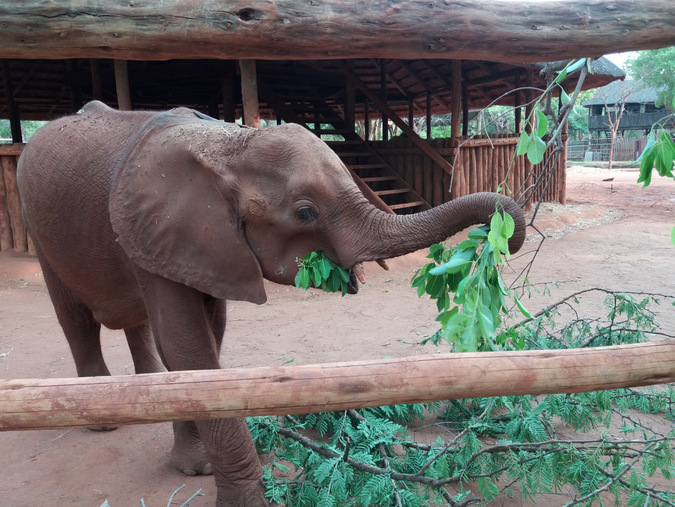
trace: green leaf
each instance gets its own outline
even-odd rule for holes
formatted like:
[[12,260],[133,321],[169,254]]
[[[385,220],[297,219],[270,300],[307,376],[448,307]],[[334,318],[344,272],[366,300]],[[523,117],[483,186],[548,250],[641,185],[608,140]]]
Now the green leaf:
[[671,241],[675,246],[675,228],[674,226],[671,232]]
[[308,269],[304,268],[300,270],[300,287],[304,289],[308,289],[310,282],[309,273]]
[[643,183],[643,188],[649,185],[651,181],[651,176],[655,158],[656,158],[656,153],[654,149],[650,149],[647,153],[647,149],[645,149],[644,156],[640,163],[640,175],[636,183]]
[[569,74],[574,72],[577,70],[581,69],[586,62],[586,58],[583,58],[578,60],[567,68],[567,73]]
[[502,230],[504,222],[502,215],[498,211],[492,215],[490,226],[490,231],[489,235],[492,234],[497,237],[502,235]]
[[562,87],[560,87],[561,89],[560,100],[563,105],[569,102],[570,102],[571,98],[570,97]]
[[512,237],[515,231],[515,223],[512,217],[508,213],[504,213],[504,225],[502,231],[504,237],[508,239]]
[[527,310],[521,302],[517,294],[514,294],[514,298],[517,306],[521,313],[527,318],[534,318],[532,314]]
[[529,135],[524,129],[519,138],[516,148],[516,153],[518,156],[527,154],[528,149],[528,144],[530,140]]
[[541,139],[537,137],[533,137],[528,144],[527,149],[527,156],[529,161],[533,164],[538,164],[542,162],[546,149],[546,143]]
[[654,147],[656,153],[655,164],[657,170],[660,176],[665,177],[672,177],[673,163],[673,158],[675,158],[675,145],[671,139],[669,134],[664,130],[661,135],[659,140]]
[[333,268],[330,261],[326,258],[321,260],[319,264],[319,268],[321,276],[323,279],[327,279],[330,275],[330,273]]
[[546,134],[548,127],[548,121],[545,115],[541,110],[537,110],[537,135],[540,139]]
[[450,274],[459,272],[472,264],[475,251],[469,250],[460,250],[454,254],[449,261],[442,265],[431,269],[429,273],[437,276],[446,273]]
[[487,238],[488,233],[484,230],[479,228],[480,229],[473,229],[468,232],[468,238],[470,239],[479,240]]
[[648,137],[647,143],[639,157],[636,160],[636,162],[640,162],[646,154],[650,153],[653,146],[655,142],[655,136],[653,131],[650,131],[650,133]]

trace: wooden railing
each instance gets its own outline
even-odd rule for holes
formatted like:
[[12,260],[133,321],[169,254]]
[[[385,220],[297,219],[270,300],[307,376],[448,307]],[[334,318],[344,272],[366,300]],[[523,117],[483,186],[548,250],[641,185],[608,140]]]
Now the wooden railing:
[[2,144],[0,148],[0,251],[11,250],[18,252],[33,251],[32,245],[26,231],[21,214],[20,204],[17,186],[17,162],[25,144]]
[[545,164],[552,149],[548,149],[541,164],[533,165],[523,156],[514,157],[518,135],[498,135],[494,136],[476,136],[470,139],[460,139],[460,148],[452,149],[450,139],[435,139],[430,141],[431,146],[448,160],[453,167],[452,175],[438,167],[404,138],[373,143],[378,152],[429,204],[436,206],[455,198],[479,191],[497,191],[499,186],[507,193],[511,192],[514,198],[528,197],[528,205],[540,199],[565,203],[565,152],[560,153],[555,168],[545,174]]

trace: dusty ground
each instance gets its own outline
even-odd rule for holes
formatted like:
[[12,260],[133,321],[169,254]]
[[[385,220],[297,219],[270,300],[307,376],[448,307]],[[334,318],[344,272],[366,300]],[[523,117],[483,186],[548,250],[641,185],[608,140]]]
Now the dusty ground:
[[[525,303],[532,312],[580,289],[591,287],[675,294],[675,248],[670,242],[670,231],[675,223],[675,182],[658,179],[644,191],[636,183],[636,171],[576,167],[569,169],[568,206],[545,205],[537,215],[536,225],[548,235],[529,275],[530,283],[561,282],[549,297],[539,295]],[[370,280],[357,296],[345,297],[272,285],[268,286],[269,302],[261,307],[237,302],[230,306],[228,332],[222,356],[224,367],[278,365],[290,360],[300,364],[441,352],[431,346],[423,348],[416,343],[436,330],[433,302],[418,298],[408,285],[411,276],[424,262],[422,252],[391,261],[392,270],[386,273],[374,265],[366,267]],[[107,499],[112,507],[136,506],[142,498],[148,507],[164,506],[174,489],[187,485],[176,497],[182,501],[202,487],[205,496],[192,502],[191,506],[213,506],[214,488],[211,478],[183,476],[166,465],[171,442],[170,424],[127,426],[110,433],[98,433],[83,429],[0,433],[0,506],[99,506]],[[31,258],[6,254],[0,255],[0,378],[45,378],[74,376],[74,366],[56,319],[37,263]],[[127,374],[134,371],[122,333],[106,331],[102,346],[113,374]],[[665,331],[675,335],[675,313],[669,304],[656,311]],[[513,273],[518,273],[528,257],[515,258]],[[569,499],[560,497],[544,501],[546,505],[560,505]],[[527,505],[516,498],[497,505]],[[524,250],[533,250],[538,243],[529,241]]]

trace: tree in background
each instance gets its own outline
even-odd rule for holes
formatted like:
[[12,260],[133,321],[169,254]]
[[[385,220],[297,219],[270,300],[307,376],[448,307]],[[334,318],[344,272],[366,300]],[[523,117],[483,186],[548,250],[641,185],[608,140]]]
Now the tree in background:
[[647,86],[653,87],[659,90],[659,95],[655,105],[667,108],[671,113],[675,112],[673,106],[675,95],[675,46],[649,51],[640,51],[635,59],[630,59],[627,63],[629,75],[636,81],[641,81]]
[[[46,121],[22,121],[21,123],[23,139],[25,143],[36,131],[47,123]],[[11,129],[9,120],[0,120],[0,140],[11,142]]]

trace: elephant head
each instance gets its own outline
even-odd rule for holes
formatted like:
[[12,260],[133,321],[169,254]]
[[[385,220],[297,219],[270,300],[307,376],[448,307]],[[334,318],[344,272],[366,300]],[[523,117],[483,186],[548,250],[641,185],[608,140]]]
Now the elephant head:
[[174,114],[173,119],[153,120],[139,135],[114,181],[110,203],[111,222],[121,244],[129,256],[143,268],[217,297],[261,303],[267,300],[261,279],[292,285],[298,269],[296,260],[311,251],[323,251],[328,258],[347,269],[363,261],[375,261],[399,256],[441,241],[474,224],[486,223],[497,209],[506,210],[515,219],[516,231],[510,242],[511,252],[517,251],[525,239],[525,224],[521,208],[510,199],[499,194],[481,193],[457,199],[428,211],[412,215],[397,216],[380,211],[363,196],[346,167],[328,146],[301,126],[289,124],[263,129],[253,129],[201,119],[179,118]]

